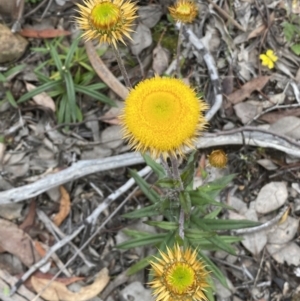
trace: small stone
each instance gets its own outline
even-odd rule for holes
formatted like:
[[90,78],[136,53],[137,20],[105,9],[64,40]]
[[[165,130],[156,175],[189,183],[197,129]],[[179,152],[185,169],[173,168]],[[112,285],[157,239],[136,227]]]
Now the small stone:
[[256,212],[262,214],[266,214],[275,210],[279,208],[286,202],[288,195],[287,186],[285,182],[273,182],[266,184],[260,191],[255,202],[255,206]]
[[0,24],[0,63],[12,62],[13,61],[18,59],[22,56],[25,51],[28,44],[28,41],[24,38],[18,34],[16,34],[12,33],[10,29],[4,25]]
[[133,282],[127,286],[121,291],[120,292],[120,300],[125,301],[141,301],[139,300],[148,301],[153,301],[154,299],[151,293],[152,291],[148,289],[145,289],[143,285],[139,282]]

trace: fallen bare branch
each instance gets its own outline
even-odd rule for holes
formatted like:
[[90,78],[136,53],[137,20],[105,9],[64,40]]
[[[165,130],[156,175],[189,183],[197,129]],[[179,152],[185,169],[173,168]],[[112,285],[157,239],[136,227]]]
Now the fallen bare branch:
[[[144,162],[142,156],[138,153],[133,152],[112,157],[92,160],[79,161],[67,168],[54,174],[48,175],[41,179],[33,183],[16,188],[0,192],[0,204],[5,204],[19,202],[36,196],[52,188],[80,178],[84,176],[98,172],[139,164]],[[265,148],[272,148],[293,156],[300,158],[300,143],[288,137],[253,127],[242,127],[233,130],[214,133],[208,133],[198,139],[196,146],[199,149],[203,149],[216,146],[229,145],[247,145]]]
[[200,39],[195,35],[191,29],[185,26],[183,28],[183,36],[185,36],[199,52],[202,56],[207,66],[212,85],[214,90],[215,98],[212,106],[205,116],[208,121],[212,119],[212,118],[218,111],[222,105],[223,99],[221,85],[217,69],[216,64],[212,56],[209,52],[205,47]]
[[[88,224],[93,225],[97,220],[100,214],[110,206],[116,199],[127,191],[135,184],[135,179],[131,178],[122,186],[110,195],[85,219],[83,223],[69,235],[68,235],[63,238],[50,248],[46,255],[39,261],[34,264],[15,284],[11,289],[10,294],[11,297],[25,281],[37,270],[45,264],[46,264],[53,254],[62,247],[68,243],[80,233]],[[148,166],[147,166],[138,172],[139,176],[143,177],[147,175],[152,169]],[[77,256],[84,246],[88,243],[87,242],[79,249],[78,249],[69,261]],[[103,224],[99,227],[95,233],[98,233],[104,226],[110,218],[109,216]],[[65,269],[69,262],[63,266]],[[112,213],[115,214],[116,210]],[[52,281],[55,279],[53,277]]]
[[237,230],[233,230],[231,231],[232,235],[240,235],[251,234],[259,232],[265,230],[278,223],[283,216],[289,208],[289,206],[284,206],[280,211],[277,216],[274,217],[274,218],[263,224],[255,227],[239,229]]

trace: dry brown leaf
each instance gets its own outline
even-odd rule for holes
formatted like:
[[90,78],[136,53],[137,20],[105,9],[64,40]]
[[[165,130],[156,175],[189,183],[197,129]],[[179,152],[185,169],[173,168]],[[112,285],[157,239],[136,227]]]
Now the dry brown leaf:
[[244,100],[248,97],[250,96],[253,91],[260,91],[267,84],[271,77],[269,76],[261,76],[256,78],[255,78],[245,84],[239,89],[227,96],[227,98],[231,104],[236,104],[243,101]]
[[46,249],[45,251],[45,249],[39,241],[34,241],[34,245],[37,252],[38,252],[41,257],[44,257],[46,255],[47,251]]
[[45,279],[38,278],[34,276],[31,277],[31,281],[32,285],[37,293],[41,292],[41,297],[49,301],[84,301],[93,298],[99,294],[109,282],[108,269],[104,267],[97,275],[93,284],[82,288],[79,292],[72,292],[63,284],[59,282],[55,281],[53,282],[47,287],[49,280]]
[[[32,97],[32,98],[36,104],[50,109],[51,109],[54,113],[56,109],[55,104],[53,100],[46,92],[44,92]],[[26,83],[25,82],[27,91],[29,92],[36,88],[37,87],[29,83]]]
[[250,39],[258,36],[262,34],[266,28],[266,27],[264,24],[256,28],[251,32],[250,33],[248,36],[248,40],[250,40]]
[[68,215],[70,211],[71,204],[70,202],[70,198],[69,194],[66,189],[62,186],[60,186],[60,194],[61,192],[60,205],[59,211],[53,218],[53,222],[54,222],[56,226],[60,226],[61,224]]
[[[258,36],[262,34],[266,28],[267,27],[263,24],[256,28],[251,32],[250,33],[248,36],[248,40],[250,40],[250,39]],[[275,17],[275,16],[274,12],[272,12],[269,17],[269,24],[270,24],[274,21]]]
[[[55,281],[63,284],[67,286],[71,284],[85,279],[85,277],[79,277],[73,276],[75,277],[66,277],[68,278],[57,277]],[[49,282],[54,276],[54,274],[50,273],[45,273],[38,271],[37,271],[31,276],[33,276],[39,279],[47,279]],[[32,291],[34,291],[34,289],[31,282],[31,277],[24,282],[24,284],[25,286]],[[25,274],[20,274],[19,273],[18,278],[20,278]]]
[[271,112],[263,115],[259,117],[259,119],[271,124],[276,122],[277,121],[281,118],[287,116],[293,116],[300,117],[300,108],[291,108],[293,109],[289,109],[282,111]]
[[72,32],[58,29],[47,29],[39,30],[27,28],[23,28],[19,33],[21,36],[31,38],[53,38],[61,36],[67,36],[71,34],[71,33]]
[[19,229],[21,229],[28,232],[28,228],[33,226],[35,221],[36,209],[36,205],[35,200],[32,200],[30,204],[29,210],[27,215],[25,219],[24,220],[20,226],[19,224]]
[[41,258],[38,253],[33,246],[34,246],[33,242],[30,236],[22,230],[18,228],[15,224],[0,218],[0,245],[3,249],[19,258],[27,267],[29,267]]

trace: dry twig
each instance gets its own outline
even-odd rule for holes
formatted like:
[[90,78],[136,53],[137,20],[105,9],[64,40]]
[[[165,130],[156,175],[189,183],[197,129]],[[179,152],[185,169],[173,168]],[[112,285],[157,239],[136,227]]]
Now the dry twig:
[[[144,162],[143,157],[138,153],[133,152],[112,157],[99,159],[78,161],[71,166],[57,173],[49,175],[33,183],[16,188],[0,192],[0,205],[18,202],[34,197],[52,188],[93,173],[114,169],[121,167],[136,165]],[[208,133],[198,139],[196,143],[196,148],[201,149],[218,146],[229,145],[247,145],[266,148],[272,148],[293,156],[300,158],[300,143],[292,139],[282,135],[254,127],[242,127],[228,131],[221,131],[217,133]]]
[[[50,248],[46,255],[38,262],[33,265],[16,283],[11,289],[10,296],[12,296],[25,281],[37,270],[45,264],[46,264],[53,254],[62,247],[68,243],[73,239],[88,225],[94,225],[96,222],[100,214],[110,206],[116,199],[127,191],[133,186],[135,182],[133,178],[131,178],[122,186],[110,195],[85,219],[83,223],[69,235],[68,235],[63,238]],[[137,173],[142,177],[148,174],[152,169],[148,166],[147,166],[139,172]],[[65,267],[74,259],[86,244],[86,241],[84,245],[78,250],[77,250],[71,259],[63,266]],[[107,218],[105,222],[97,229],[96,233],[98,233],[100,228],[101,230],[110,218]],[[60,270],[58,274],[52,280],[56,278],[60,272]],[[112,213],[115,214],[116,210]]]
[[95,71],[104,83],[108,85],[108,87],[124,100],[127,96],[128,94],[128,90],[111,72],[106,66],[97,53],[91,41],[87,41],[85,44],[86,51],[90,61]]

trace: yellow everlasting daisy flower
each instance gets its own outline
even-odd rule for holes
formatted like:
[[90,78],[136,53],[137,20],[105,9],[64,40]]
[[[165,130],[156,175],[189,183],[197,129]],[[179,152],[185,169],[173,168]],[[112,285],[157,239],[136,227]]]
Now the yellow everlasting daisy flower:
[[278,59],[278,58],[274,53],[274,51],[269,49],[269,50],[266,51],[266,54],[262,54],[259,56],[262,61],[262,65],[265,66],[266,66],[270,69],[273,69],[275,64],[274,64]]
[[166,78],[157,77],[145,80],[139,83],[135,88],[131,90],[125,102],[125,106],[122,114],[120,117],[124,138],[129,140],[129,144],[138,151],[144,152],[148,151],[155,159],[161,155],[165,158],[169,156],[183,155],[183,151],[184,147],[188,147],[193,148],[196,139],[204,129],[207,123],[202,113],[207,107],[206,103],[198,98],[194,90],[192,89],[181,80],[173,78]]
[[153,272],[154,279],[149,284],[154,291],[153,293],[156,297],[156,301],[184,301],[207,300],[207,299],[204,293],[206,288],[209,287],[207,279],[208,273],[205,268],[205,264],[201,261],[197,259],[197,250],[192,251],[189,247],[183,252],[177,244],[173,249],[167,248],[167,253],[160,252],[161,258],[155,258],[156,260],[150,262]]
[[124,43],[123,37],[130,38],[131,27],[134,20],[137,17],[136,12],[137,8],[136,5],[129,0],[84,0],[84,5],[78,5],[80,17],[76,18],[80,28],[84,31],[83,37],[87,40],[99,38],[100,42],[105,42],[112,44],[116,47],[116,42],[120,41]]
[[198,9],[196,5],[193,1],[189,0],[178,0],[173,7],[169,7],[169,10],[171,15],[176,21],[184,23],[190,23],[194,20],[197,15]]
[[226,165],[228,160],[227,157],[226,153],[222,150],[215,150],[211,152],[211,153],[208,157],[209,162],[211,166],[218,168],[224,168]]

